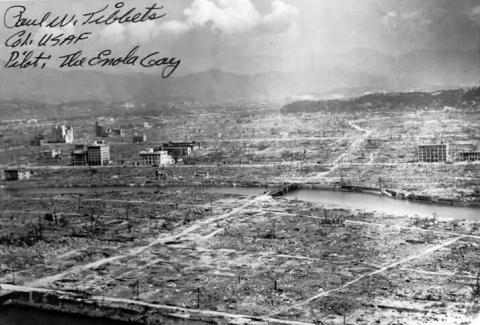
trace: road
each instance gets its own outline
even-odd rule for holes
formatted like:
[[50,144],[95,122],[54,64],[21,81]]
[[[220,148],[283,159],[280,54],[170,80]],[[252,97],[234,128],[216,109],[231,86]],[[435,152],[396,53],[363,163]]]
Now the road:
[[[39,287],[48,287],[51,283],[60,279],[69,274],[75,274],[87,269],[97,268],[102,265],[113,262],[120,259],[139,255],[153,247],[160,244],[164,244],[170,241],[177,241],[184,237],[210,225],[211,226],[216,224],[221,221],[225,220],[237,214],[246,208],[260,201],[269,199],[269,196],[261,195],[253,199],[225,214],[214,216],[201,220],[186,228],[179,233],[168,236],[161,237],[152,241],[147,245],[140,247],[133,248],[127,253],[114,256],[102,259],[83,265],[78,265],[57,274],[36,279],[25,284],[28,286]],[[202,240],[204,238],[200,236],[194,237],[193,238],[194,241]]]
[[[101,304],[109,303],[114,304],[141,306],[153,308],[166,311],[170,314],[176,313],[185,315],[197,315],[209,317],[223,317],[230,320],[229,324],[246,324],[249,322],[254,322],[258,325],[258,320],[269,323],[283,324],[288,325],[314,325],[311,323],[278,319],[269,317],[255,316],[255,317],[248,315],[236,314],[209,310],[184,308],[167,305],[149,303],[137,300],[102,296],[93,296],[86,299],[89,301],[94,301]],[[66,294],[66,292],[56,290],[27,286],[4,284],[0,284],[0,293],[11,291],[24,292],[34,292],[60,294]]]
[[[349,156],[360,147],[363,142],[372,134],[374,130],[364,129],[357,125],[353,121],[349,121],[348,124],[353,128],[363,133],[360,137],[351,144],[347,150],[338,157],[330,164],[330,168],[326,171],[320,172],[316,174],[316,178],[321,178],[326,177],[341,166],[342,166],[341,162],[347,157]],[[369,165],[374,165],[371,161]],[[362,166],[365,164],[358,164]],[[353,164],[350,165],[353,166]]]
[[454,243],[461,239],[467,237],[463,235],[446,241],[441,244],[431,247],[418,254],[412,255],[393,263],[389,264],[378,269],[374,271],[366,273],[340,286],[330,290],[322,291],[315,295],[305,300],[288,308],[294,308],[303,306],[308,304],[320,298],[328,296],[333,293],[340,291],[356,283],[365,278],[373,276],[377,274],[382,273],[397,266],[404,264],[410,261],[424,257],[430,254]]
[[[259,163],[239,164],[206,164],[184,165],[179,165],[165,166],[168,168],[175,168],[180,169],[185,168],[189,169],[202,168],[220,168],[224,167],[231,168],[260,168],[282,166],[292,166],[296,167],[305,166],[314,166],[328,168],[332,168],[335,164],[339,166],[343,166],[360,167],[364,166],[375,167],[387,167],[396,168],[423,165],[427,166],[427,163],[407,162],[373,162],[374,158],[371,154],[367,163],[349,163],[342,164],[342,160],[349,154],[353,153],[351,146],[347,151],[340,156],[332,163],[323,163],[296,161],[272,161]],[[27,168],[33,170],[79,170],[119,168],[124,167],[119,165],[99,166],[92,167],[88,166],[51,165],[6,165],[0,165],[0,169],[17,168]],[[467,166],[463,161],[450,164],[454,166]],[[125,166],[132,168],[154,168],[151,166]],[[361,139],[357,139],[352,145],[354,145],[358,147],[361,142]],[[458,179],[475,179],[475,177],[458,177]],[[476,162],[471,162],[472,165],[476,165],[480,164],[480,161]],[[430,163],[429,167],[433,167]]]

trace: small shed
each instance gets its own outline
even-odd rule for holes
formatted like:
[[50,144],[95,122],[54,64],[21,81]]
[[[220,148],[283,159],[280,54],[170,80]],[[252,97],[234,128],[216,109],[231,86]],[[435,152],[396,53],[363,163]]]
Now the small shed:
[[30,178],[31,174],[31,170],[21,169],[6,169],[4,172],[6,182],[7,181],[26,180]]

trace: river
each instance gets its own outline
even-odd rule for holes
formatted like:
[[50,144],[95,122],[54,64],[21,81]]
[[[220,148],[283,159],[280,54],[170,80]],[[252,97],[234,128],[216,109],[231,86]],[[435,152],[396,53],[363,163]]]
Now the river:
[[341,207],[362,210],[369,212],[376,212],[401,216],[411,216],[432,217],[434,213],[441,218],[450,218],[474,220],[480,221],[480,207],[472,207],[452,206],[396,199],[390,197],[367,193],[337,191],[325,190],[298,190],[289,193],[284,197],[305,201],[323,204],[328,206]]
[[[348,208],[367,211],[365,212],[376,212],[401,216],[407,215],[411,216],[432,217],[434,213],[439,217],[473,220],[480,220],[480,207],[471,207],[451,206],[395,199],[390,197],[367,193],[349,192],[315,189],[303,189],[290,192],[284,196],[289,199],[295,199],[322,204],[327,206]],[[155,187],[124,187],[75,187],[59,188],[55,187],[41,188],[6,188],[0,189],[0,195],[14,196],[18,194],[48,194],[53,195],[83,193],[95,192],[100,193],[116,191],[118,192],[131,191],[139,192],[144,191],[150,192],[175,189],[179,190],[192,187],[181,186]],[[193,189],[201,192],[257,196],[262,194],[268,189],[255,187],[232,187],[210,186],[198,186]]]

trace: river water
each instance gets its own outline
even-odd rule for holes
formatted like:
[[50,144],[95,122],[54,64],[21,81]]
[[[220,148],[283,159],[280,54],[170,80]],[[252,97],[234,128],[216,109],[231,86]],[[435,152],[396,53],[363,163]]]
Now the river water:
[[462,207],[443,205],[396,199],[390,197],[367,193],[350,192],[323,190],[298,190],[289,193],[284,197],[323,204],[329,206],[341,207],[362,210],[369,212],[376,212],[401,216],[409,216],[432,217],[434,213],[439,217],[444,218],[450,218],[474,220],[480,221],[480,207]]
[[[368,212],[376,212],[401,216],[407,215],[411,216],[432,217],[434,213],[439,217],[446,218],[452,218],[474,220],[480,220],[480,207],[460,207],[426,203],[395,199],[390,197],[366,193],[334,191],[335,190],[306,189],[291,192],[285,195],[286,198],[312,202],[322,204],[328,206],[356,209]],[[133,191],[138,192],[143,191],[152,192],[166,190],[192,188],[192,187],[179,186],[157,187],[126,187],[80,187],[58,188],[53,187],[45,188],[8,188],[0,189],[0,196],[6,195],[13,196],[20,194],[38,195],[45,194],[55,195],[81,193],[90,193],[95,192],[100,193],[116,191],[122,192],[129,191]],[[198,186],[193,189],[200,192],[257,196],[262,194],[268,189],[255,187],[232,187],[210,186]]]

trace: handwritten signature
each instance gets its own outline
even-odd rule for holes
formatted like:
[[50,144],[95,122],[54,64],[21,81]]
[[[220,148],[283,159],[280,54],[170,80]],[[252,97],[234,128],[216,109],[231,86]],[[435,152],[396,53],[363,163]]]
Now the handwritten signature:
[[[8,69],[15,68],[23,69],[32,68],[45,68],[47,64],[53,62],[61,68],[104,67],[114,67],[122,65],[137,66],[144,68],[161,68],[161,76],[166,79],[175,72],[182,61],[174,57],[164,57],[157,51],[142,56],[138,54],[140,46],[135,46],[125,55],[116,56],[111,49],[104,49],[91,57],[82,50],[54,57],[47,52],[40,50],[56,47],[68,47],[89,40],[94,31],[88,31],[69,33],[62,31],[58,32],[58,28],[65,27],[69,25],[102,25],[136,23],[159,19],[166,16],[163,5],[154,4],[138,9],[134,7],[127,8],[124,1],[118,1],[114,4],[108,4],[97,10],[85,13],[66,13],[62,15],[54,15],[51,11],[35,16],[23,5],[14,5],[7,8],[4,14],[4,26],[8,29],[15,29],[12,33],[4,42],[5,47],[12,49],[4,66]],[[51,29],[47,32],[42,32],[38,38],[30,28],[31,27]],[[30,49],[35,46],[38,49]]]
[[5,47],[9,47],[14,48],[28,46],[35,44],[35,46],[40,47],[58,47],[74,45],[82,41],[88,40],[92,33],[93,32],[82,32],[78,34],[54,33],[47,33],[43,34],[40,38],[36,40],[32,32],[27,32],[27,30],[21,30],[14,33],[6,39],[4,43]]
[[[87,66],[96,67],[113,67],[121,65],[127,65],[134,66],[138,65],[145,68],[152,68],[157,67],[162,68],[161,74],[162,78],[167,78],[173,74],[180,64],[181,60],[174,57],[162,57],[158,51],[153,52],[144,56],[136,55],[140,47],[137,45],[129,51],[126,55],[116,57],[112,55],[112,50],[108,49],[100,51],[99,53],[91,57],[85,56],[82,50],[57,57],[60,61],[59,68],[79,68]],[[13,51],[10,56],[4,67],[7,68],[20,68],[24,69],[32,67],[36,67],[45,68],[45,62],[52,58],[44,52],[42,52],[36,56],[34,50],[25,52]]]
[[138,9],[134,6],[126,10],[124,1],[116,2],[113,6],[107,4],[101,9],[86,13],[83,13],[80,17],[75,14],[69,13],[62,15],[55,15],[49,11],[38,17],[27,17],[27,7],[23,5],[14,5],[7,8],[4,14],[3,24],[6,28],[11,29],[25,27],[45,27],[49,28],[62,27],[72,24],[75,26],[78,24],[87,25],[93,24],[100,25],[109,25],[115,23],[123,24],[126,23],[138,23],[147,21],[160,19],[166,16],[163,5],[158,5],[155,3],[142,9]]

